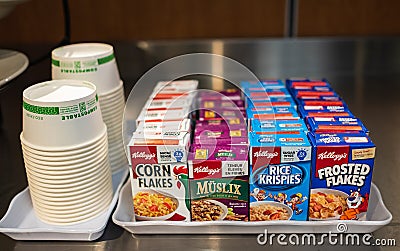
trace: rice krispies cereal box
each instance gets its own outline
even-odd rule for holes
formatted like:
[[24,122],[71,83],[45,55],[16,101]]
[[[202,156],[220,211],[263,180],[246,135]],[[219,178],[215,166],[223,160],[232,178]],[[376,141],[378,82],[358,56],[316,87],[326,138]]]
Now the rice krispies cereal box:
[[250,119],[269,120],[274,119],[281,120],[294,119],[298,119],[300,118],[295,108],[291,107],[264,107],[260,108],[246,108],[247,118]]
[[229,146],[225,145],[209,146],[203,146],[193,145],[189,157],[188,165],[189,169],[191,208],[191,217],[192,221],[248,221],[249,200],[248,183],[248,146]]
[[250,221],[289,220],[303,221],[307,220],[308,210],[309,193],[311,161],[311,146],[305,133],[301,131],[295,131],[291,132],[281,132],[265,134],[254,132],[249,132],[250,150],[249,156],[250,164],[249,172],[250,194]]
[[186,132],[177,132],[177,135],[165,135],[157,133],[145,133],[139,132],[135,132],[128,146],[131,161],[130,176],[132,190],[135,220],[139,221],[143,220],[150,221],[190,221],[190,208],[188,179],[187,158],[189,147],[189,141],[190,135]]
[[295,120],[251,120],[250,123],[250,131],[263,132],[289,131],[308,131],[307,127],[303,120],[302,119],[299,119]]
[[247,102],[247,107],[253,107],[257,108],[262,107],[269,107],[273,106],[280,107],[296,107],[296,104],[294,100],[290,97],[271,97],[266,99],[260,100],[254,100],[248,99]]
[[376,147],[368,136],[364,133],[308,133],[313,149],[310,201],[309,210],[309,220],[330,220],[334,219],[349,220],[365,220],[368,204]]

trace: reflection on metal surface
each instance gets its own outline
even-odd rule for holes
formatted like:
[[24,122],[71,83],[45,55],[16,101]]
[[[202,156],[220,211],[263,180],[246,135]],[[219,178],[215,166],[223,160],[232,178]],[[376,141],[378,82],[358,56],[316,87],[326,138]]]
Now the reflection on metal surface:
[[[223,70],[224,66],[223,61],[221,58],[217,57],[213,57],[211,62],[212,70],[212,75],[217,76],[223,76]],[[222,41],[217,40],[212,42],[212,53],[215,54],[220,55],[224,55],[224,45]],[[211,89],[218,91],[222,90],[224,86],[224,82],[222,78],[212,78],[212,87]]]

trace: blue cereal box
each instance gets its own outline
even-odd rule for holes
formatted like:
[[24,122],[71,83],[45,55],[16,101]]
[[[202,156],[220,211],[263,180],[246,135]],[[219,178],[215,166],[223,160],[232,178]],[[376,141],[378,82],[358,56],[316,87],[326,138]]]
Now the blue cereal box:
[[291,107],[264,107],[254,108],[248,107],[246,110],[248,120],[249,119],[269,120],[273,119],[282,120],[290,119],[289,120],[295,119],[299,119],[299,116],[295,108]]
[[250,220],[255,221],[284,220],[290,220],[303,221],[307,220],[311,161],[311,146],[305,133],[300,131],[265,134],[254,132],[249,132],[250,148]]
[[364,133],[332,133],[328,134],[310,133],[309,136],[313,150],[311,182],[311,190],[309,210],[309,220],[330,220],[334,219],[349,220],[365,220],[368,207],[368,203],[376,148],[370,138]]
[[255,100],[247,99],[247,103],[246,101],[248,107],[272,107],[296,107],[296,104],[292,97],[271,97],[269,98],[268,98],[260,100]]
[[352,133],[360,132],[364,132],[368,134],[369,132],[360,119],[352,117],[307,117],[306,121],[310,131],[320,133],[327,133],[331,132],[333,133],[354,132]]
[[258,120],[251,120],[250,123],[250,129],[251,131],[262,132],[262,131],[267,132],[288,131],[308,131],[307,127],[303,120],[301,119],[297,119],[299,120],[262,120],[264,121]]
[[301,90],[309,90],[315,87],[326,87],[331,88],[330,84],[325,80],[314,80],[304,79],[302,80],[287,80],[287,84],[288,88],[292,89]]
[[299,113],[302,118],[311,117],[354,117],[354,116],[349,110],[346,106],[299,106],[298,109]]
[[285,87],[285,83],[281,80],[263,80],[261,81],[256,82],[254,81],[244,81],[240,83],[240,85],[242,89],[246,88],[259,87],[268,87],[272,88],[277,87]]

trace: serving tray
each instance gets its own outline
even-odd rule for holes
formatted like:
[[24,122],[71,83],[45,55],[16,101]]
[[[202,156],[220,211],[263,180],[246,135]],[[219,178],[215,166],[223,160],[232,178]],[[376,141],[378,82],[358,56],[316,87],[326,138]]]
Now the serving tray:
[[130,181],[128,180],[121,190],[117,207],[112,217],[113,222],[134,234],[259,234],[263,233],[267,230],[270,233],[343,233],[370,233],[390,223],[392,216],[384,204],[379,190],[375,184],[372,184],[371,189],[368,212],[365,221],[348,221],[342,220],[320,221],[279,221],[257,222],[216,221],[212,222],[189,222],[167,221],[142,221],[138,222],[132,221],[134,212],[133,207]]
[[44,223],[37,218],[34,212],[29,191],[29,187],[22,191],[13,198],[5,215],[0,221],[0,232],[1,232],[16,240],[57,240],[80,241],[91,241],[99,238],[103,233],[113,209],[117,203],[119,192],[129,172],[127,167],[120,171],[112,175],[113,193],[113,197],[109,207],[105,212],[95,218],[81,223],[65,226],[58,226]]

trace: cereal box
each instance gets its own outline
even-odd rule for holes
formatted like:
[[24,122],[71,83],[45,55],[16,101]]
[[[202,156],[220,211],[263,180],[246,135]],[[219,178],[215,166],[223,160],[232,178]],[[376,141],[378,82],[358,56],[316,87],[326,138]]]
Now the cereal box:
[[133,199],[135,220],[139,221],[143,220],[148,221],[186,221],[190,220],[190,206],[189,197],[187,157],[190,135],[185,132],[181,132],[176,135],[161,135],[154,134],[150,136],[136,132],[132,138],[128,146],[130,155],[131,163],[130,173]]
[[189,116],[189,112],[190,112],[188,108],[178,108],[176,109],[158,110],[152,111],[150,111],[143,109],[136,120],[137,127],[141,122],[156,122],[173,121],[178,122],[176,121],[181,121]]
[[338,133],[343,132],[362,132],[369,133],[369,132],[360,119],[352,117],[310,117],[306,120],[309,127],[310,131],[319,133],[328,132]]
[[307,127],[302,119],[299,119],[295,120],[262,120],[251,120],[250,123],[250,131],[260,132],[264,131],[265,132],[288,131],[308,131]]
[[235,88],[230,88],[232,89],[227,89],[222,91],[216,92],[215,91],[213,92],[210,91],[206,92],[200,92],[199,97],[199,99],[200,101],[205,100],[241,100],[241,95],[242,95],[240,90]]
[[258,82],[248,81],[244,81],[240,83],[241,89],[250,88],[267,87],[271,89],[285,87],[285,83],[281,80],[263,80]]
[[250,108],[250,107],[246,109],[246,111],[248,119],[270,120],[273,119],[282,120],[286,120],[299,119],[299,116],[295,108],[291,107],[270,107],[254,108]]
[[301,117],[305,118],[308,117],[354,117],[354,115],[350,112],[346,106],[299,106],[298,108],[299,114],[300,112]]
[[245,129],[247,128],[246,121],[243,117],[242,119],[236,118],[238,119],[218,120],[211,120],[197,121],[196,124],[196,130],[200,131],[207,130],[212,130],[215,128],[230,130]]
[[203,109],[199,110],[199,119],[200,121],[207,120],[213,120],[217,119],[222,120],[240,118],[246,118],[246,114],[245,110],[240,109],[236,108],[237,109]]
[[323,80],[310,80],[306,79],[308,80],[287,80],[287,86],[289,87],[287,88],[301,90],[299,89],[307,90],[307,89],[309,90],[313,88],[314,87],[329,87],[330,89],[330,85],[327,81]]
[[191,123],[190,119],[185,118],[180,121],[172,121],[152,122],[140,123],[136,130],[136,131],[151,132],[170,132],[175,131],[186,132],[190,132],[191,130]]
[[199,108],[201,109],[205,109],[209,108],[209,109],[213,108],[222,109],[239,109],[243,107],[244,107],[244,101],[242,100],[201,100],[200,103]]
[[191,151],[189,158],[190,195],[191,197],[191,217],[192,221],[217,221],[221,220],[238,221],[248,221],[248,202],[249,198],[248,185],[248,146],[224,146],[220,145],[214,146],[199,146],[193,145]]
[[364,133],[334,133],[326,134],[309,134],[313,149],[310,202],[309,209],[309,216],[310,220],[330,220],[334,219],[349,220],[365,220],[368,204],[376,147],[368,136]]
[[311,158],[311,146],[305,133],[301,131],[293,131],[291,132],[281,132],[266,134],[255,132],[249,132],[250,150],[249,156],[250,162],[250,221],[288,220],[307,221],[308,209]]
[[248,89],[244,89],[244,93],[246,96],[247,97],[251,99],[264,99],[267,97],[292,97],[286,88],[280,88],[278,89],[264,89],[256,91],[252,91]]
[[154,90],[179,91],[189,91],[196,90],[198,86],[198,81],[196,80],[179,80],[177,81],[162,81],[158,82],[154,89]]
[[269,107],[273,106],[278,107],[296,107],[296,104],[294,100],[290,97],[269,97],[271,98],[260,100],[255,100],[247,99],[247,103],[246,101],[248,107],[253,107],[257,108],[262,107]]

